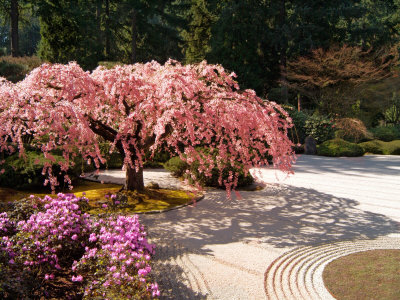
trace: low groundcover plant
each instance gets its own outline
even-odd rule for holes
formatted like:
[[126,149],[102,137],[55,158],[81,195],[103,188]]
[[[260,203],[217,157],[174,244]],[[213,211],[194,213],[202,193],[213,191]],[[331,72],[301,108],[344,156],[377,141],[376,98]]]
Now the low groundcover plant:
[[143,299],[160,296],[157,283],[151,283],[149,275],[151,271],[150,262],[151,256],[154,252],[154,246],[148,243],[143,226],[139,224],[138,216],[110,216],[106,218],[93,217],[84,212],[87,207],[88,199],[84,197],[78,198],[71,194],[66,195],[59,193],[55,199],[47,196],[42,199],[31,196],[32,203],[39,203],[31,215],[26,219],[11,218],[12,214],[6,212],[0,213],[0,298],[29,298],[39,296],[48,296],[50,291],[60,285],[55,283],[60,281],[75,290],[76,296],[87,298],[100,297],[104,299],[109,298],[138,298]]

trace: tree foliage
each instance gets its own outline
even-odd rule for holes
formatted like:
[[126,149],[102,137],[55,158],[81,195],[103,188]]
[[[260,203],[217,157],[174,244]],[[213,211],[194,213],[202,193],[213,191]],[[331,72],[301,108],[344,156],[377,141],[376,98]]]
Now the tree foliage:
[[[224,166],[238,162],[245,166],[245,173],[252,166],[268,165],[268,155],[282,170],[289,170],[293,159],[291,145],[286,132],[291,125],[283,116],[288,114],[273,102],[264,102],[251,90],[240,91],[233,74],[229,74],[220,66],[203,63],[184,66],[170,59],[164,66],[154,62],[133,65],[117,66],[112,69],[98,68],[91,73],[83,71],[75,62],[67,65],[46,64],[34,70],[23,81],[13,84],[4,80],[0,86],[1,105],[0,110],[0,151],[12,152],[18,150],[23,154],[24,149],[23,138],[28,134],[36,147],[40,147],[46,158],[52,160],[52,150],[62,151],[64,159],[60,164],[62,172],[67,170],[79,151],[87,161],[93,160],[97,168],[103,160],[98,143],[105,140],[123,155],[127,174],[126,189],[143,189],[143,176],[142,169],[146,152],[154,153],[162,149],[175,152],[187,163],[199,162],[198,172],[211,177],[211,171],[215,166],[221,171],[219,179],[221,185]],[[229,191],[237,185],[238,172],[230,172],[227,180],[223,182]],[[54,187],[58,184],[49,164],[45,164],[43,172],[49,175],[50,184]],[[195,148],[199,145],[208,145],[209,153],[201,153]]]
[[377,82],[390,77],[394,76],[394,67],[397,63],[398,59],[397,51],[393,50],[382,49],[375,51],[364,51],[358,47],[345,46],[339,47],[333,47],[327,50],[321,49],[316,49],[309,55],[297,58],[288,62],[287,75],[290,87],[311,99],[325,112],[337,113],[343,115],[348,112],[356,99],[354,96],[355,88],[361,85],[373,82]]

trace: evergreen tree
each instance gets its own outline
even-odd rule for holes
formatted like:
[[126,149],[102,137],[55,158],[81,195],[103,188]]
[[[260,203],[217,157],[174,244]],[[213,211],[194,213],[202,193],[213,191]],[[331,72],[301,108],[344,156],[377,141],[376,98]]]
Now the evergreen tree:
[[40,19],[41,42],[39,48],[39,55],[44,59],[54,62],[58,62],[65,63],[74,59],[85,68],[90,69],[95,67],[102,56],[102,47],[98,43],[98,33],[96,23],[96,10],[95,1],[74,0],[72,1],[46,0],[40,0],[36,2]]
[[203,0],[190,0],[190,8],[185,16],[188,22],[187,29],[182,31],[182,36],[185,42],[184,51],[186,63],[195,63],[204,60],[211,49],[210,45],[211,33],[211,29],[216,18],[210,10],[209,6],[209,1]]

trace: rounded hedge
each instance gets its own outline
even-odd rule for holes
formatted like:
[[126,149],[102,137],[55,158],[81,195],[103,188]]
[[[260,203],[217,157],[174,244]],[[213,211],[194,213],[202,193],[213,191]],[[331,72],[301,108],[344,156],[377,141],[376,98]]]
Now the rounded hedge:
[[394,140],[390,142],[386,142],[378,140],[374,140],[358,144],[363,148],[365,152],[374,154],[393,155],[400,155],[400,140]]
[[334,139],[326,141],[317,147],[317,154],[323,156],[337,157],[341,156],[350,157],[362,156],[365,152],[363,148],[356,144],[337,138],[338,139]]
[[389,142],[394,140],[400,137],[400,133],[398,129],[397,128],[393,126],[389,126],[385,127],[383,126],[379,126],[381,127],[377,127],[370,130],[374,136],[374,138],[382,141]]

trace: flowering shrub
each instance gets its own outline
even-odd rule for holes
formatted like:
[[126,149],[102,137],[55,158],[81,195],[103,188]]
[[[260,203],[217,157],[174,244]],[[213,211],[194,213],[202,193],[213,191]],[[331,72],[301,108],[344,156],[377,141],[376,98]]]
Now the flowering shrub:
[[120,216],[116,217],[110,217],[106,220],[93,221],[92,226],[92,232],[89,238],[89,244],[86,248],[86,252],[79,262],[75,261],[71,269],[78,274],[84,274],[84,278],[81,275],[73,276],[71,280],[88,282],[84,289],[84,296],[91,299],[94,297],[104,297],[113,299],[118,296],[126,299],[133,294],[137,295],[141,299],[147,298],[150,290],[153,297],[159,296],[159,292],[157,284],[148,284],[146,279],[151,270],[149,263],[150,256],[153,252],[153,246],[148,244],[146,238],[146,234],[143,227],[139,224],[137,216]]
[[307,136],[312,136],[316,141],[319,144],[331,139],[334,137],[334,124],[330,120],[325,117],[321,116],[313,115],[306,120],[305,125],[305,131]]
[[[138,295],[142,298],[156,297],[160,294],[157,285],[148,282],[151,269],[149,265],[150,256],[153,252],[153,246],[147,243],[146,234],[143,227],[139,224],[137,216],[122,217],[110,217],[106,220],[94,218],[82,211],[86,209],[88,199],[84,197],[78,198],[73,195],[65,195],[60,193],[55,200],[48,196],[38,201],[43,203],[43,209],[32,213],[26,220],[10,219],[8,212],[0,213],[0,274],[5,267],[8,276],[1,276],[0,295],[4,298],[23,298],[33,295],[42,296],[53,287],[51,283],[61,277],[69,282],[86,297],[97,295],[101,297],[120,298],[126,298],[132,295]],[[30,284],[33,277],[36,284]],[[16,289],[16,284],[23,286]],[[39,200],[31,196],[31,200]]]

